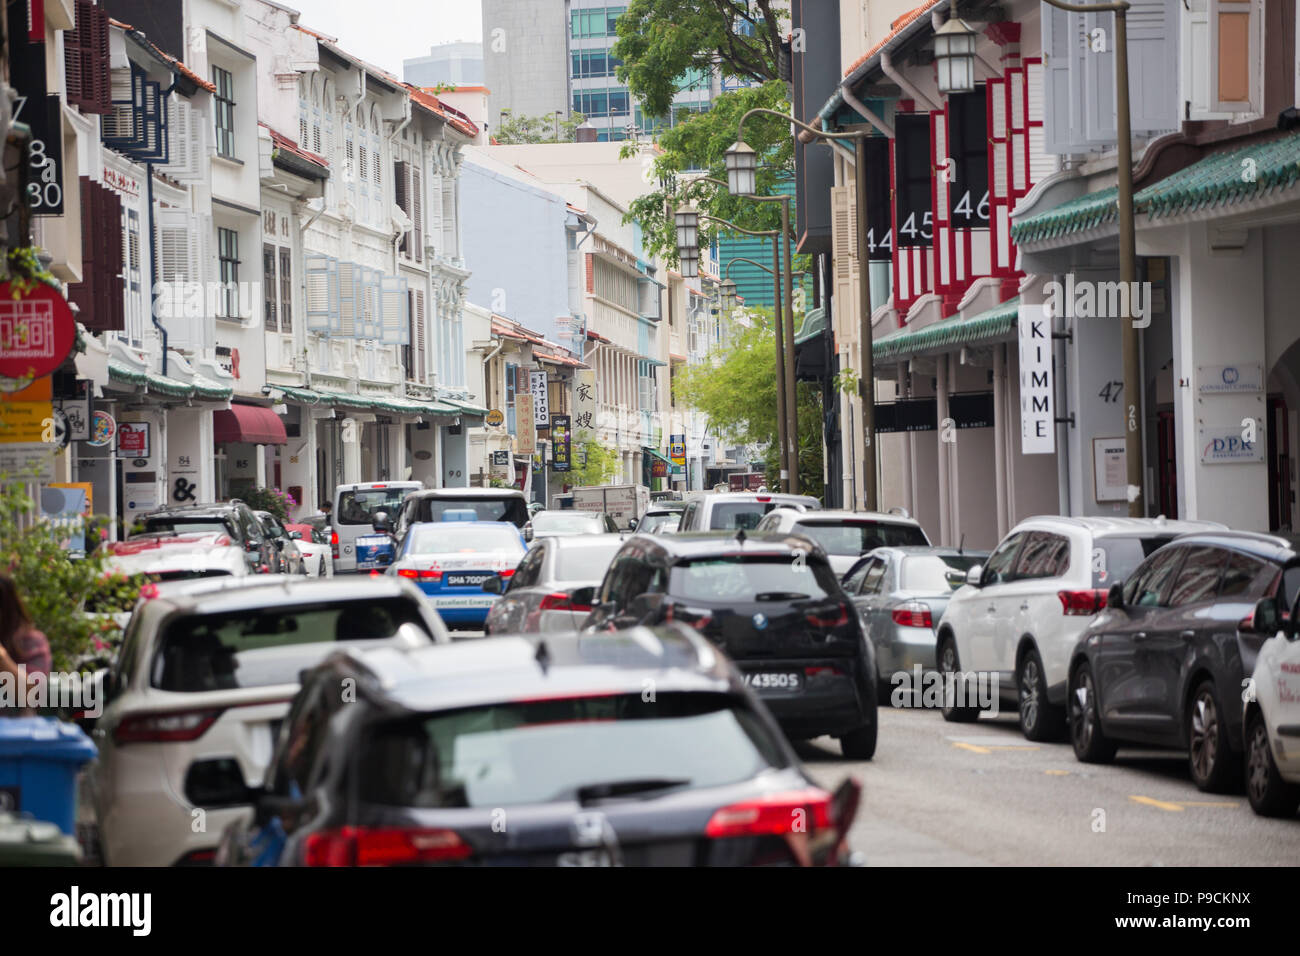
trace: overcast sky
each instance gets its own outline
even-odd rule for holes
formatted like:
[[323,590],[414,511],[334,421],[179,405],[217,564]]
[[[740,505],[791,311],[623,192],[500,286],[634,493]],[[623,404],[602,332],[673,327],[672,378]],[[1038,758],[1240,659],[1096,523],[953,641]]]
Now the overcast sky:
[[340,48],[401,77],[403,60],[428,54],[430,47],[448,41],[482,41],[480,0],[323,0],[279,0],[282,4],[301,11],[300,24],[338,38]]

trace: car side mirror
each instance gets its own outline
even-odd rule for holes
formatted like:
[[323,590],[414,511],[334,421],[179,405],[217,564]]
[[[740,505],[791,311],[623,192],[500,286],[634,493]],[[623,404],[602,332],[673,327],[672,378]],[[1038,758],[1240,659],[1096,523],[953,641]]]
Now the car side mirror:
[[388,513],[384,511],[378,511],[373,514],[372,519],[372,529],[378,533],[391,533],[392,529],[392,522]]
[[628,523],[629,530],[635,530],[638,525],[638,520],[634,518],[629,520],[629,525]]
[[982,578],[984,567],[981,563],[970,568],[966,575],[966,583],[977,588],[982,587]]
[[1108,590],[1106,606],[1109,608],[1120,609],[1124,609],[1123,582],[1114,582]]
[[301,531],[289,531],[289,538],[293,540],[302,540],[303,536]]
[[655,623],[661,611],[664,597],[663,593],[643,593],[634,598],[629,607],[628,616],[635,619],[637,623],[642,625]]
[[533,530],[531,522],[527,522],[524,526],[522,531],[525,542],[531,542],[533,538]]
[[499,595],[504,592],[503,579],[499,574],[494,574],[482,581],[481,588],[484,592]]
[[570,605],[579,608],[585,607],[592,608],[596,596],[597,586],[586,586],[574,590],[570,594]]
[[1270,637],[1282,630],[1289,637],[1294,636],[1294,627],[1291,621],[1283,622],[1275,598],[1264,598],[1258,601],[1251,615],[1240,622],[1238,629],[1243,633],[1250,633]]

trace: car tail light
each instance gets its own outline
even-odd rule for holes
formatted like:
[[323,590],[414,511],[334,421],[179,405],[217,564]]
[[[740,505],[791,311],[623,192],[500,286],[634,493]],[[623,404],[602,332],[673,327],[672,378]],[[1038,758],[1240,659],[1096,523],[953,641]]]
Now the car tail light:
[[330,542],[332,550],[332,556],[335,560],[339,558],[339,536],[336,530],[331,533]]
[[259,548],[257,541],[250,540],[245,542],[244,546],[244,550],[249,553],[258,552]]
[[1099,589],[1070,590],[1063,590],[1058,592],[1058,597],[1062,604],[1064,614],[1070,616],[1092,616],[1107,606],[1107,591]]
[[541,600],[539,607],[539,611],[556,610],[590,612],[592,606],[572,603],[571,595],[565,592],[556,592],[544,596]]
[[389,866],[466,859],[472,855],[472,848],[453,830],[442,829],[345,827],[309,834],[305,842],[304,861],[307,866]]
[[772,500],[770,496],[762,495],[756,495],[756,501],[762,503],[766,503]]
[[516,570],[512,568],[508,568],[497,572],[501,578],[508,578],[512,577]]
[[216,853],[215,848],[210,848],[191,851],[176,861],[175,866],[209,866],[214,864]]
[[818,676],[823,674],[842,675],[843,671],[840,668],[832,666],[809,666],[804,669],[805,676],[810,677]]
[[831,794],[814,787],[804,790],[775,793],[757,799],[729,805],[716,811],[707,824],[706,836],[713,838],[748,836],[781,835],[792,833],[810,833],[820,828],[831,826]]
[[698,609],[670,603],[665,603],[664,622],[677,621],[688,625],[700,631],[704,631],[712,622],[713,618],[712,612],[706,609]]
[[398,570],[397,573],[401,577],[418,580],[431,580],[435,582],[440,582],[443,574],[442,570],[432,569],[423,569],[403,568]]
[[217,709],[209,710],[185,711],[128,715],[119,723],[114,733],[114,740],[118,743],[157,742],[186,742],[196,740],[206,732],[223,711]]
[[908,601],[893,610],[891,615],[894,622],[901,626],[932,628],[933,624],[931,609],[927,604],[917,601]]
[[806,619],[810,626],[829,629],[842,626],[848,622],[848,608],[842,602],[829,611],[825,610],[811,612],[806,615]]

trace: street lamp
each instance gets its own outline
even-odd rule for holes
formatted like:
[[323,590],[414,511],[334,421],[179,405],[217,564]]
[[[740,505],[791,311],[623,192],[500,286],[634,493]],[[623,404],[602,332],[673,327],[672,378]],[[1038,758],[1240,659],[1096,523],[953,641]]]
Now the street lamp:
[[695,210],[683,209],[675,213],[676,236],[678,253],[682,275],[686,277],[698,277],[699,250],[698,245],[698,214]]
[[975,58],[976,32],[963,20],[952,16],[935,34],[934,39],[938,89],[941,94],[972,92],[975,88],[974,62]]
[[[720,304],[723,314],[730,314],[737,306],[736,297],[737,284],[727,276],[720,284]],[[729,272],[730,263],[728,263],[728,270]]]
[[728,179],[728,188],[731,195],[754,197],[756,190],[757,153],[738,137],[738,141],[728,148],[725,154],[725,162]]

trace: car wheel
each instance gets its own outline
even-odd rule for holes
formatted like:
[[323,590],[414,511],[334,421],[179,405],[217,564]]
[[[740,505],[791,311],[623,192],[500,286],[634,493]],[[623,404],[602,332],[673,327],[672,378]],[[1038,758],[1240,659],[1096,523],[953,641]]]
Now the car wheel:
[[1063,727],[1064,716],[1061,708],[1048,702],[1045,674],[1041,659],[1036,649],[1030,649],[1022,658],[1017,669],[1017,685],[1019,704],[1019,721],[1023,735],[1029,740],[1038,742],[1059,739]]
[[1198,685],[1191,698],[1186,716],[1189,747],[1189,766],[1193,780],[1200,790],[1208,792],[1224,792],[1230,789],[1236,776],[1233,771],[1234,760],[1229,741],[1226,714],[1221,705],[1212,680],[1207,679]]
[[865,724],[840,738],[841,752],[846,759],[857,760],[871,760],[876,750],[878,735],[878,714],[877,699],[874,686],[868,681],[865,688],[864,712],[868,719]]
[[1071,741],[1077,760],[1088,763],[1109,763],[1114,757],[1118,746],[1104,734],[1100,721],[1096,688],[1090,664],[1084,662],[1077,669],[1071,683],[1068,698],[1068,720]]
[[[938,651],[938,668],[941,677],[942,715],[945,721],[961,723],[974,721],[978,719],[980,711],[978,707],[956,706],[956,682],[961,671],[955,640],[952,635],[944,636]],[[964,699],[970,699],[968,693]]]
[[1300,786],[1283,780],[1273,759],[1265,722],[1261,713],[1257,711],[1252,714],[1246,733],[1246,788],[1250,805],[1257,815],[1272,817],[1293,817],[1300,806]]

